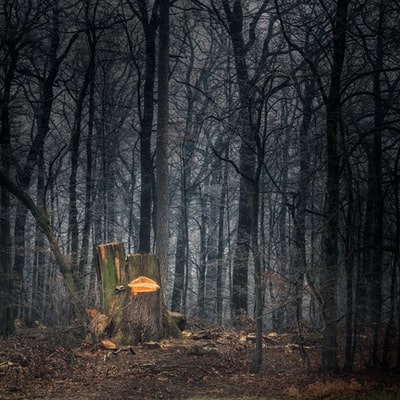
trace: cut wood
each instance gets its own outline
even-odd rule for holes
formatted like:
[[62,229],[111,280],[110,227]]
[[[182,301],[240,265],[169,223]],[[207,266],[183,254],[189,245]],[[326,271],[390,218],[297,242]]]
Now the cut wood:
[[109,340],[102,340],[101,342],[104,348],[108,350],[113,350],[117,349],[117,345],[111,341]]
[[99,312],[93,319],[90,324],[90,332],[93,336],[94,340],[96,340],[97,341],[100,337],[104,335],[105,331],[109,329],[111,326],[111,318],[104,314],[100,314]]
[[122,242],[98,245],[98,274],[102,292],[104,314],[109,315],[112,326],[111,336],[117,344],[135,344],[150,341],[158,341],[164,337],[180,337],[180,331],[176,324],[167,311],[164,300],[159,262],[156,256],[151,254],[130,254],[125,259],[125,251]]
[[127,283],[125,257],[124,243],[114,242],[116,243],[102,244],[97,247],[98,262],[97,263],[97,269],[101,293],[103,313],[110,316],[113,301],[115,297],[115,291],[118,286],[126,286]]

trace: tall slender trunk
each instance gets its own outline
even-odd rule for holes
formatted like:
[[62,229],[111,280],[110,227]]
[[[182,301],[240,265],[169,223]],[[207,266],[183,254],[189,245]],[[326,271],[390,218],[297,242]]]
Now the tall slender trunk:
[[251,245],[254,263],[255,296],[255,305],[256,343],[254,356],[251,368],[251,373],[259,373],[262,366],[262,344],[263,340],[262,336],[263,320],[263,301],[264,281],[262,272],[262,259],[261,250],[259,244],[258,222],[259,216],[259,173],[257,173],[256,178],[253,183],[252,219],[252,232]]
[[140,11],[142,24],[145,36],[145,77],[143,98],[144,96],[143,110],[140,110],[140,121],[141,125],[140,140],[141,189],[140,198],[139,244],[139,253],[150,253],[151,249],[152,206],[153,167],[151,141],[153,127],[154,109],[154,86],[156,74],[156,32],[158,25],[158,15],[157,11],[158,7],[157,2],[154,3],[151,18],[148,17],[146,1],[142,0],[138,2]]
[[346,162],[347,177],[348,197],[347,201],[348,203],[346,217],[345,240],[345,263],[346,285],[345,293],[346,297],[345,329],[345,355],[344,370],[349,372],[352,370],[354,359],[354,343],[355,339],[353,339],[354,314],[353,310],[354,290],[354,277],[353,279],[355,262],[354,233],[354,203],[352,185],[352,177],[351,168]]
[[218,250],[218,209],[218,191],[222,180],[221,161],[217,158],[214,159],[212,170],[213,168],[206,191],[206,198],[211,199],[206,204],[206,212],[208,215],[208,220],[207,235],[206,239],[207,247],[205,291],[205,307],[207,318],[211,323],[215,324],[216,320],[216,304],[217,292],[216,288],[217,278]]
[[[6,336],[14,334],[14,319],[16,318],[15,311],[12,286],[13,279],[12,262],[11,230],[10,209],[11,205],[9,192],[5,187],[1,186],[0,193],[0,336]],[[0,160],[2,169],[5,174],[9,175],[10,171],[10,162],[9,157],[11,153],[10,128],[9,114],[11,87],[14,76],[18,54],[14,49],[10,49],[11,60],[5,77],[4,86],[4,90],[0,97]]]
[[208,254],[207,245],[208,223],[207,206],[206,208],[205,194],[201,192],[200,195],[200,205],[201,209],[200,226],[199,225],[200,233],[200,248],[198,260],[197,274],[198,278],[198,288],[197,301],[198,313],[201,318],[206,318],[205,301],[205,294],[207,262],[207,252]]
[[329,92],[326,103],[327,172],[325,209],[327,217],[324,233],[324,254],[325,260],[321,278],[322,313],[325,325],[323,334],[322,355],[322,366],[324,370],[333,371],[338,369],[337,356],[337,301],[336,296],[338,272],[338,229],[339,207],[339,191],[340,175],[339,164],[340,158],[338,150],[338,123],[340,115],[341,91],[341,84],[343,65],[345,54],[349,0],[338,0],[336,8],[333,31],[333,64],[331,72]]
[[[33,291],[33,295],[30,303],[27,308],[29,308],[27,322],[32,324],[34,320],[38,320],[45,324],[47,323],[44,319],[44,307],[46,300],[46,290],[47,286],[46,277],[46,267],[45,241],[45,237],[41,228],[37,224],[35,235],[35,255],[33,269],[34,284],[32,289]],[[38,161],[37,195],[37,203],[39,208],[44,210],[46,209],[45,194],[45,184],[44,156],[43,150],[39,152]]]
[[89,248],[90,234],[92,222],[93,179],[92,175],[93,163],[92,149],[94,116],[95,109],[94,90],[94,78],[91,81],[89,92],[89,111],[88,130],[86,142],[86,165],[85,188],[84,225],[83,224],[82,236],[81,249],[78,269],[79,273],[85,275],[85,270],[88,266],[89,254]]
[[[70,246],[70,256],[72,269],[77,271],[79,264],[79,226],[78,221],[77,176],[79,164],[79,158],[80,140],[82,132],[82,120],[84,108],[84,104],[89,88],[90,92],[89,107],[93,108],[93,94],[94,88],[92,83],[94,79],[95,71],[96,41],[95,33],[88,30],[86,33],[87,37],[87,41],[89,48],[89,59],[76,103],[74,119],[74,124],[72,132],[70,145],[71,155],[71,168],[69,186],[69,224]],[[91,154],[87,153],[92,151],[90,147],[85,154],[88,156],[87,166],[90,175],[91,166],[88,164],[91,160]],[[89,129],[92,129],[93,124],[93,110],[88,110],[92,115],[89,115]],[[86,189],[90,189],[90,178],[87,170],[86,175]],[[91,136],[92,132],[88,132],[87,144],[91,145]],[[87,208],[88,196],[90,200],[90,193],[86,193],[86,206]],[[88,11],[86,8],[86,18],[89,19]],[[87,20],[87,26],[93,21]]]
[[246,48],[243,37],[243,21],[242,6],[240,1],[235,1],[232,8],[228,1],[223,0],[224,11],[228,21],[230,34],[235,60],[236,73],[239,90],[241,108],[240,115],[241,128],[240,136],[241,140],[239,169],[241,174],[240,179],[239,212],[236,242],[233,261],[233,275],[232,282],[233,288],[231,310],[234,325],[241,326],[241,316],[243,313],[247,314],[248,298],[248,266],[250,250],[251,236],[252,213],[251,208],[247,205],[252,204],[254,187],[251,181],[253,179],[255,166],[255,151],[254,138],[251,126],[251,117],[250,113],[252,96],[246,61],[247,48]]
[[180,207],[180,212],[178,218],[178,229],[175,256],[175,261],[174,280],[172,292],[171,310],[175,312],[181,312],[182,310],[183,291],[184,285],[184,278],[186,258],[186,234],[185,223],[186,219],[185,214],[186,213],[185,208],[186,206],[183,202]]
[[[216,308],[217,324],[222,326],[223,320],[223,275],[224,255],[225,241],[224,237],[225,215],[227,193],[228,181],[228,165],[226,162],[224,166],[223,176],[223,180],[221,188],[219,200],[220,202],[219,206],[218,229],[217,271],[216,282],[216,297],[217,301]],[[228,145],[227,147],[225,157],[228,158],[229,154]]]
[[382,129],[385,118],[385,103],[382,98],[381,78],[383,66],[384,52],[384,42],[382,29],[383,29],[385,10],[384,2],[380,2],[379,7],[379,16],[376,43],[376,59],[374,67],[375,72],[373,79],[374,101],[374,125],[368,157],[368,195],[366,209],[366,223],[364,237],[364,264],[366,287],[366,322],[374,328],[374,341],[372,357],[374,366],[377,367],[379,362],[378,357],[378,338],[381,332],[381,326],[380,322],[383,298],[382,299],[383,226],[384,202],[382,191]]
[[160,0],[159,46],[158,69],[158,102],[157,125],[156,167],[156,210],[157,214],[156,219],[156,253],[160,264],[163,287],[166,288],[168,269],[169,231],[169,183],[168,160],[168,146],[169,142],[168,137],[169,115],[169,0]]
[[297,323],[301,321],[303,317],[302,312],[302,303],[304,279],[306,268],[306,216],[307,200],[309,197],[309,179],[310,161],[309,138],[308,132],[312,118],[313,112],[313,101],[316,93],[314,82],[307,82],[305,85],[302,120],[299,132],[300,156],[299,163],[300,167],[298,187],[295,200],[293,236],[294,255],[292,271],[295,288],[295,302],[294,306],[296,319]]
[[[396,308],[399,314],[399,302],[397,288],[397,284],[399,277],[400,253],[400,180],[398,174],[394,174],[393,181],[393,186],[395,210],[395,217],[396,223],[395,223],[394,246],[394,253],[393,255],[390,287],[389,314],[384,340],[382,360],[383,368],[390,368],[390,360],[394,345],[394,340],[396,328]],[[395,165],[393,169],[395,171],[400,171],[400,149],[398,149],[396,157]],[[400,356],[400,337],[397,343],[397,367],[399,366]]]

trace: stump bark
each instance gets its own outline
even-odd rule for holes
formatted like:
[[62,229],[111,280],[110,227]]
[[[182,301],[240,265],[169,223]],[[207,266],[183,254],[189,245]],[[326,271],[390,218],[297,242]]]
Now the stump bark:
[[97,254],[98,258],[97,267],[98,278],[100,285],[102,303],[103,313],[107,315],[111,314],[112,305],[115,300],[116,294],[119,294],[117,287],[125,287],[128,283],[127,273],[126,269],[124,244],[119,242],[103,244],[97,246]]
[[[105,314],[109,315],[112,322],[112,339],[119,344],[135,344],[151,340],[157,341],[163,338],[180,336],[180,331],[176,324],[170,316],[165,304],[161,282],[161,272],[157,257],[152,254],[130,254],[125,260],[125,251],[122,243],[111,243],[98,246],[98,267],[104,302],[103,307]],[[155,282],[159,289],[152,292],[139,292],[134,296],[128,284],[140,277],[145,277]]]
[[129,344],[139,344],[150,341],[158,341],[162,338],[161,311],[160,290],[153,292],[138,293],[135,297],[129,291],[120,320],[116,327],[114,337],[118,343]]

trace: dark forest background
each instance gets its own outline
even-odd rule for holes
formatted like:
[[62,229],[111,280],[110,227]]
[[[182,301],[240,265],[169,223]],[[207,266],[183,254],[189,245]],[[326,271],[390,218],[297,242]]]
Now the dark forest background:
[[337,369],[340,354],[344,368],[350,371],[362,336],[371,337],[367,363],[376,367],[400,366],[400,298],[399,294],[400,209],[400,3],[395,0],[258,0],[251,1],[143,0],[2,0],[0,10],[0,111],[1,115],[0,335],[13,334],[15,318],[30,326],[36,321],[49,326],[68,325],[82,307],[101,307],[95,266],[95,245],[117,241],[124,243],[128,253],[157,253],[166,285],[167,307],[205,324],[240,327],[254,322],[258,331],[322,333],[323,365],[328,370]]

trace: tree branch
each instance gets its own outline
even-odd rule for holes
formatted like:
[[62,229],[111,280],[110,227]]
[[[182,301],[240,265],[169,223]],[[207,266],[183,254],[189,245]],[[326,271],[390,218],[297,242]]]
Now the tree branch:
[[66,258],[62,253],[60,244],[52,228],[44,211],[40,210],[29,195],[29,194],[19,187],[12,181],[8,177],[1,169],[0,171],[0,186],[3,186],[27,207],[46,236],[48,240],[58,265],[63,276],[70,295],[74,312],[76,317],[80,318],[83,322],[87,322],[84,306],[77,287],[74,277],[74,275]]

